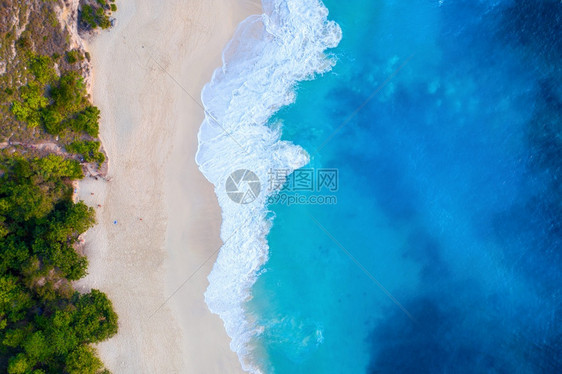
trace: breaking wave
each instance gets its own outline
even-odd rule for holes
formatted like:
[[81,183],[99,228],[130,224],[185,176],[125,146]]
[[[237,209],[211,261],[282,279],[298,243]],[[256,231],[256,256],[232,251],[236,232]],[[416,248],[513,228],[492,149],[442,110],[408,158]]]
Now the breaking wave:
[[[251,298],[251,288],[257,279],[258,273],[268,259],[268,245],[266,237],[273,222],[268,218],[267,198],[276,191],[267,188],[269,170],[279,169],[292,171],[307,164],[310,158],[304,149],[287,141],[281,141],[281,128],[267,125],[270,119],[280,108],[295,102],[295,86],[300,81],[313,79],[315,75],[329,71],[336,61],[325,54],[326,50],[337,46],[341,38],[341,30],[336,23],[327,19],[328,11],[319,0],[262,0],[263,14],[249,17],[240,24],[234,36],[223,52],[223,65],[215,71],[211,80],[202,90],[202,99],[206,115],[199,132],[199,145],[196,160],[201,171],[214,186],[222,212],[221,238],[224,243],[208,279],[210,284],[205,294],[205,300],[210,310],[220,316],[231,339],[231,349],[237,353],[244,370],[259,374],[261,369],[252,363],[250,341],[260,328],[247,318],[243,304]],[[251,170],[261,181],[261,193],[250,204],[239,204],[232,200],[227,193],[225,184],[229,175],[239,169]]]

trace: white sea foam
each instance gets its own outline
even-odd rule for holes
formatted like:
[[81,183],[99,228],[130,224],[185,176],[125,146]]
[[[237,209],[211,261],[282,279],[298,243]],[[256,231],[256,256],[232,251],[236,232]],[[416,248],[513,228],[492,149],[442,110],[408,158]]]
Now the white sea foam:
[[[330,71],[335,61],[324,54],[326,49],[336,47],[342,37],[339,25],[327,20],[328,11],[319,0],[262,0],[264,14],[252,16],[241,23],[232,39],[223,52],[223,66],[215,71],[211,80],[202,90],[202,100],[207,112],[199,133],[199,147],[196,159],[201,171],[214,185],[222,211],[221,237],[224,243],[209,278],[210,284],[204,296],[210,310],[220,316],[231,339],[231,349],[236,352],[245,370],[257,373],[261,370],[251,361],[249,343],[252,337],[259,332],[259,327],[247,319],[244,310],[244,303],[251,297],[250,292],[260,270],[268,258],[268,246],[266,238],[272,223],[267,217],[267,196],[273,192],[268,189],[268,171],[277,169],[294,170],[308,163],[308,154],[300,147],[280,139],[280,129],[267,126],[268,121],[279,109],[295,100],[295,85],[300,81],[314,78],[315,74]],[[253,171],[262,182],[261,193],[253,203],[245,205],[235,203],[226,195],[225,185],[226,177],[239,168]]]

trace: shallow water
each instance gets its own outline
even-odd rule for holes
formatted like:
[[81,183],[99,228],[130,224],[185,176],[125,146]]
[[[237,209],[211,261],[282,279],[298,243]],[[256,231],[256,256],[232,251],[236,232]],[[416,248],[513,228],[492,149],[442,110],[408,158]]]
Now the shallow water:
[[261,332],[252,336],[247,352],[256,366],[269,373],[386,373],[390,372],[443,373],[537,373],[562,371],[562,344],[561,305],[562,193],[560,185],[562,157],[562,4],[558,1],[504,1],[356,0],[349,2],[326,0],[329,16],[342,28],[343,38],[338,47],[329,51],[338,60],[333,70],[314,80],[299,83],[296,102],[282,109],[270,121],[270,126],[282,125],[283,138],[303,147],[312,158],[307,168],[337,168],[339,183],[336,205],[269,205],[275,218],[269,236],[269,258],[252,289],[252,299],[244,305],[247,321]]

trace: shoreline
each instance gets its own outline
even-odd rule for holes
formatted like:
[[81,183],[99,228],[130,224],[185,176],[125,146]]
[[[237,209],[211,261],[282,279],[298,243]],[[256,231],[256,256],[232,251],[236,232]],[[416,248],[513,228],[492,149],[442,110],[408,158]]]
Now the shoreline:
[[[252,289],[269,259],[268,234],[274,222],[268,206],[269,199],[276,191],[260,187],[271,181],[271,171],[285,171],[287,175],[309,163],[310,157],[303,147],[282,138],[282,126],[269,125],[270,119],[282,108],[295,102],[299,83],[331,70],[336,61],[324,52],[338,45],[341,39],[341,29],[335,22],[328,19],[328,10],[318,0],[263,0],[265,11],[261,17],[250,17],[241,24],[223,54],[223,67],[216,70],[210,83],[204,89],[201,96],[206,109],[206,117],[199,134],[199,148],[196,161],[205,176],[213,183],[222,214],[221,236],[225,242],[208,278],[210,283],[204,297],[210,310],[220,316],[232,341],[231,346],[236,352],[244,370],[254,373],[262,373],[266,354],[252,340],[267,328],[247,306],[246,302],[252,298]],[[238,170],[250,170],[256,179],[239,184],[238,196],[252,194],[253,199],[243,204],[229,196],[227,175],[232,175]]]
[[[203,111],[185,91],[195,98],[199,97],[203,85],[210,80],[213,70],[221,65],[221,53],[240,22],[251,14],[260,11],[259,3],[252,1],[199,1],[189,4],[172,0],[163,5],[154,1],[137,0],[118,4],[115,28],[96,36],[89,46],[93,59],[93,101],[102,111],[101,138],[109,159],[108,181],[87,178],[80,182],[79,197],[89,205],[96,207],[98,224],[85,234],[85,251],[90,261],[90,274],[76,285],[79,290],[97,288],[109,294],[119,318],[119,334],[98,346],[100,356],[108,368],[116,373],[167,372],[241,373],[242,369],[235,354],[229,348],[230,340],[219,317],[208,310],[203,295],[208,284],[206,277],[214,262],[213,254],[222,244],[219,235],[221,214],[212,186],[199,171],[194,159],[197,148],[197,133],[204,116]],[[208,259],[204,266],[185,284],[186,279]]]

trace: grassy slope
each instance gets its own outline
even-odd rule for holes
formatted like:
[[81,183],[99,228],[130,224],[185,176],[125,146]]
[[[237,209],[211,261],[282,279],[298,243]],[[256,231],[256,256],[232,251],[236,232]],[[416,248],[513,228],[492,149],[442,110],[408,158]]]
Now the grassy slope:
[[[80,296],[70,282],[85,275],[87,260],[76,251],[79,235],[94,223],[94,212],[80,203],[73,203],[71,181],[82,176],[80,161],[103,162],[103,155],[98,152],[97,131],[85,131],[77,125],[86,109],[92,108],[84,86],[78,80],[66,91],[61,88],[65,76],[85,76],[88,72],[87,53],[81,49],[71,51],[71,36],[66,27],[62,27],[56,13],[63,5],[62,0],[0,0],[0,326],[0,370],[10,373],[97,373],[106,372],[90,344],[107,338],[116,333],[117,321],[109,300],[97,290]],[[38,93],[33,100],[43,103],[32,111],[37,122],[16,117],[13,105],[28,106],[30,87],[34,87]],[[61,116],[60,131],[48,133],[44,118],[47,110]],[[47,64],[40,69],[32,68],[39,55]]]

